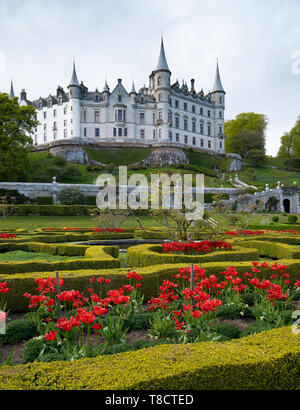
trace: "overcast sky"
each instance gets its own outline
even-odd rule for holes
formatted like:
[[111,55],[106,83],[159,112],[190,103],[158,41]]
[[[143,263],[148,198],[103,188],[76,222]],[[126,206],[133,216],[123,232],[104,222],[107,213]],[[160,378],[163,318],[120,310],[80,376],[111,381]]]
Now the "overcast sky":
[[163,31],[167,58],[174,82],[183,79],[189,83],[191,78],[195,78],[197,91],[202,87],[206,93],[212,88],[217,57],[219,61],[222,82],[227,94],[225,119],[230,119],[242,112],[254,112],[266,114],[270,122],[267,129],[267,154],[276,155],[279,147],[281,135],[292,128],[300,112],[300,72],[300,0],[97,0],[0,0],[0,91],[8,92],[11,77],[17,94],[25,87],[30,100],[56,93],[57,84],[66,88],[70,80],[73,56],[75,57],[78,77],[93,91],[97,86],[102,91],[106,75],[111,90],[116,84],[118,78],[122,78],[125,86],[129,92],[134,79],[137,89],[148,83],[148,76],[156,66],[158,59],[161,31]]

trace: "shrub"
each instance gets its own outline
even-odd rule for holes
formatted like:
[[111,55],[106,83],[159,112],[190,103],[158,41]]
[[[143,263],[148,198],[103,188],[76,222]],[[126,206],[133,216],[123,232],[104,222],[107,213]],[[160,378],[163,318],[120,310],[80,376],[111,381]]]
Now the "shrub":
[[153,314],[149,312],[150,313],[146,312],[148,313],[134,314],[132,317],[130,321],[130,330],[148,329],[150,326],[150,322],[153,317]]
[[86,200],[85,198],[86,205],[96,206],[96,196],[86,196]]
[[80,190],[77,188],[69,187],[61,190],[58,195],[59,202],[63,205],[79,205],[84,204],[84,196]]
[[290,224],[294,224],[296,223],[298,219],[297,215],[289,215],[288,218],[288,223]]
[[277,222],[279,222],[279,217],[277,216],[273,216],[272,219],[272,221],[276,223]]
[[7,198],[6,199],[6,203],[11,204],[9,203],[20,204],[24,204],[32,201],[31,199],[22,194],[21,194],[16,190],[8,190],[0,188],[0,198],[3,197]]
[[227,323],[219,323],[217,327],[217,333],[226,337],[229,339],[235,339],[240,337],[240,331],[237,326]]
[[299,336],[292,333],[290,327],[267,331],[257,335],[222,343],[198,343],[174,346],[165,344],[145,350],[70,362],[34,363],[29,366],[7,366],[0,368],[0,389],[14,390],[18,389],[35,390],[52,389],[63,390],[68,389],[76,390],[117,389],[130,390],[209,390],[299,390],[299,377],[300,351]]
[[233,304],[231,305],[222,305],[218,308],[217,315],[219,317],[225,318],[228,319],[234,319],[239,318],[241,317],[241,313],[239,309]]
[[39,205],[53,205],[53,198],[50,196],[41,196],[36,198],[36,203]]
[[63,168],[63,171],[61,177],[64,183],[77,183],[79,182],[81,178],[81,174],[80,170],[73,165],[67,165],[67,166]]
[[24,319],[14,320],[8,323],[6,329],[6,334],[0,336],[0,345],[9,344],[13,345],[14,344],[19,343],[25,340],[31,339],[37,332],[36,325],[32,321]]
[[30,363],[36,361],[40,354],[44,346],[44,337],[40,336],[30,340],[26,343],[23,351],[22,362],[23,364]]
[[51,352],[44,354],[40,357],[38,361],[41,362],[47,363],[57,361],[64,361],[65,359],[64,355],[59,353],[54,352]]

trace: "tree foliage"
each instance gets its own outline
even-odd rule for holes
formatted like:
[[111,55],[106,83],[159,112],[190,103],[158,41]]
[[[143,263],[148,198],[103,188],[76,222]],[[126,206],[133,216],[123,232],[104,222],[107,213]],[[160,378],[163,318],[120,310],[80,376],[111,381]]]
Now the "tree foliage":
[[278,153],[278,157],[287,158],[300,158],[300,115],[297,119],[295,126],[292,128],[290,132],[286,132],[281,138],[281,145]]
[[236,153],[241,155],[243,157],[247,157],[249,151],[255,151],[254,157],[257,158],[257,153],[263,159],[265,155],[265,131],[267,124],[267,118],[264,114],[251,113],[242,113],[236,116],[236,118],[225,122],[225,132],[226,136],[225,147],[226,152]]
[[27,154],[32,146],[32,140],[31,135],[38,124],[34,107],[30,106],[19,106],[17,98],[11,99],[4,93],[0,93],[0,181],[17,181],[26,179],[26,177],[29,171],[29,164]]

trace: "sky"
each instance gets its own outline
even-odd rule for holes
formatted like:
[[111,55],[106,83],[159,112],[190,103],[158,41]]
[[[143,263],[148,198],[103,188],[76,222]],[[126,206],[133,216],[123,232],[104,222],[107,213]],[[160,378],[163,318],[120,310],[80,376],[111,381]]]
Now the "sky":
[[195,78],[195,89],[199,92],[202,86],[206,93],[212,88],[218,58],[223,86],[226,92],[226,121],[243,112],[253,112],[265,114],[268,118],[266,137],[267,154],[275,156],[280,146],[280,137],[294,126],[300,111],[300,0],[96,0],[0,0],[0,91],[8,92],[12,78],[17,96],[24,87],[29,100],[56,94],[57,85],[67,87],[71,77],[73,56],[75,60],[78,78],[92,91],[97,87],[102,92],[106,77],[111,90],[115,87],[118,78],[122,78],[124,86],[130,91],[134,79],[136,90],[148,84],[148,78],[158,61],[161,33],[163,32],[167,60],[172,74],[172,82],[185,80],[190,85],[190,79]]

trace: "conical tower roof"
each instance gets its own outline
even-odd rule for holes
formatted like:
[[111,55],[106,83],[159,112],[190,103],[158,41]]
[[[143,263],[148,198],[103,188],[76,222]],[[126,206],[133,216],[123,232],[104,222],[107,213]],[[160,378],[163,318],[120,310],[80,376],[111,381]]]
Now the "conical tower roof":
[[170,71],[167,62],[164,47],[163,36],[161,39],[161,45],[159,58],[157,66],[156,71],[165,70]]
[[212,92],[225,92],[223,88],[220,76],[218,62],[217,63],[216,71],[215,78],[215,79],[213,87]]
[[10,91],[9,98],[12,99],[15,97],[14,89],[13,86],[13,82],[11,81]]
[[75,61],[73,59],[73,67],[72,78],[71,78],[69,86],[79,86],[79,82],[77,77],[75,65]]

